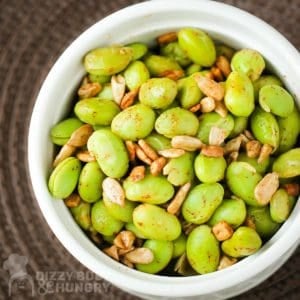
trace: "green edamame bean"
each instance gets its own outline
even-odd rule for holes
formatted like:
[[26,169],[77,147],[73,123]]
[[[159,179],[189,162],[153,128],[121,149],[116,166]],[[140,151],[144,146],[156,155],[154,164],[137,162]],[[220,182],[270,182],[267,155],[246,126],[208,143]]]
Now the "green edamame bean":
[[250,49],[243,49],[237,52],[236,52],[231,61],[231,67],[233,71],[235,71],[243,73],[249,77],[252,81],[254,81],[258,79],[262,73],[265,67],[265,62],[261,54],[258,52],[254,50]]
[[278,189],[272,197],[271,201],[270,202],[270,213],[271,217],[275,222],[282,223],[287,219],[290,213],[292,207],[287,193],[286,190],[282,189]]
[[105,176],[101,170],[98,163],[96,162],[89,162],[83,167],[79,178],[78,191],[79,194],[81,198],[85,201],[89,203],[95,202],[101,198],[102,194],[102,181],[104,180]]
[[187,243],[186,248],[187,258],[190,264],[195,271],[200,274],[204,274],[216,271],[219,263],[220,255],[219,243],[211,231],[210,227],[206,225],[200,225],[193,230],[189,235],[187,239]]
[[216,45],[216,48],[217,56],[225,56],[230,62],[235,53],[235,50],[232,48],[226,45],[220,44],[222,45]]
[[81,169],[81,164],[78,159],[73,157],[69,157],[60,162],[50,175],[48,186],[49,190],[53,197],[62,199],[68,197],[74,190],[78,182],[79,177]]
[[151,204],[141,204],[134,209],[133,216],[133,223],[144,236],[149,239],[153,239],[167,241],[172,241],[176,239],[180,236],[181,232],[181,225],[177,217],[167,212],[162,208]]
[[274,172],[278,173],[279,177],[282,178],[288,178],[295,177],[300,175],[300,148],[295,148],[291,150],[282,154],[278,157],[275,160],[273,164],[273,168],[272,168]]
[[119,136],[124,140],[135,140],[143,138],[149,135],[152,130],[154,126],[155,118],[155,114],[153,110],[149,107],[143,104],[137,104],[127,108],[118,114],[113,120],[111,126],[112,131]]
[[102,235],[103,240],[108,243],[112,245],[114,244],[114,240],[116,236],[116,234],[115,234],[108,236]]
[[186,245],[187,237],[182,233],[177,239],[173,241],[173,251],[172,258],[176,258],[179,257],[185,253],[186,249]]
[[192,28],[185,28],[178,31],[178,42],[180,46],[187,55],[193,62],[201,65],[202,66],[209,67],[213,65],[216,59],[216,51],[214,43],[210,37],[204,32],[198,29]]
[[279,78],[273,75],[263,75],[255,81],[253,83],[255,98],[256,99],[258,99],[259,95],[259,92],[262,87],[269,85],[274,85],[283,86],[283,85]]
[[245,74],[233,71],[231,72],[226,81],[226,88],[224,101],[227,108],[233,115],[237,116],[248,117],[253,111],[255,106],[254,93],[253,86],[251,81]]
[[135,234],[136,237],[142,239],[146,239],[146,238],[133,223],[126,223],[125,227],[127,231],[128,230]]
[[133,61],[127,68],[124,73],[124,76],[126,84],[130,91],[138,88],[150,78],[150,75],[148,70],[144,63],[140,61]]
[[259,103],[261,108],[267,112],[271,112],[276,115],[280,117],[287,117],[293,112],[294,108],[294,100],[290,93],[289,93],[283,88],[277,85],[268,85],[261,88],[259,94]]
[[136,268],[141,271],[146,273],[155,274],[162,270],[168,265],[172,258],[173,248],[173,243],[169,241],[149,240],[148,240],[144,243],[143,247],[147,248],[151,250],[154,256],[154,260],[151,263],[147,264],[136,264]]
[[193,106],[197,104],[203,96],[203,94],[199,88],[196,82],[192,77],[187,77],[189,78],[184,78],[177,81],[178,88],[178,92],[177,97],[180,103],[183,108],[188,109]]
[[77,117],[82,121],[91,125],[110,125],[113,119],[120,111],[119,107],[114,101],[108,100],[100,100],[97,98],[90,98],[79,101],[75,106],[74,111]]
[[104,84],[101,91],[100,92],[97,96],[98,99],[101,100],[109,100],[114,101],[113,93],[112,92],[112,88],[110,83],[106,83],[108,84]]
[[224,194],[224,190],[222,186],[218,183],[204,183],[196,186],[190,191],[182,206],[182,214],[185,220],[191,223],[196,224],[202,224],[208,221],[211,217],[217,208],[221,203],[223,199]]
[[103,84],[109,83],[111,80],[111,76],[105,75],[101,75],[89,74],[88,77],[91,82]]
[[177,158],[173,158],[169,160],[168,164],[164,167],[164,172],[167,174],[167,178],[170,183],[175,186],[179,186],[183,185],[188,182],[191,182],[194,178],[194,170],[193,166],[194,158],[195,157],[194,153],[193,153],[188,152],[183,155]]
[[233,138],[237,136],[245,130],[246,130],[248,123],[248,118],[246,117],[241,117],[233,116],[234,122],[234,126],[229,136],[229,138]]
[[238,198],[234,199],[224,199],[220,205],[215,211],[208,223],[211,227],[222,221],[226,221],[229,224],[234,228],[236,228],[240,226],[245,221],[246,215],[246,207],[245,202],[241,199]]
[[76,118],[68,118],[64,120],[55,125],[51,130],[51,134],[50,132],[52,142],[57,145],[62,145],[66,144],[73,132],[84,124],[81,121]]
[[117,220],[124,222],[132,222],[132,214],[134,209],[137,205],[133,202],[126,199],[125,200],[124,206],[121,206],[109,200],[106,196],[107,195],[103,195],[103,201],[106,208],[108,212],[111,216]]
[[188,66],[191,62],[184,50],[183,51],[178,42],[171,42],[164,46],[160,49],[162,55],[170,58],[174,60],[178,63],[183,67],[184,67]]
[[186,75],[189,76],[197,72],[200,72],[202,70],[202,66],[198,64],[192,64],[188,67],[187,67],[186,71]]
[[226,161],[223,157],[208,157],[204,155],[200,154],[196,157],[194,167],[196,175],[201,182],[208,183],[212,183],[217,182],[223,179],[224,177],[226,166],[227,166]]
[[212,127],[214,126],[224,130],[225,134],[225,138],[226,136],[227,138],[232,131],[234,127],[234,122],[233,117],[229,114],[224,118],[222,117],[218,114],[214,112],[209,112],[211,113],[206,113],[201,115],[199,119],[199,129],[197,135],[197,136],[203,143],[208,144],[209,142],[209,135]]
[[195,136],[197,133],[199,125],[199,121],[195,115],[189,111],[178,107],[172,108],[167,110],[160,115],[156,120],[155,124],[155,128],[157,132],[169,138],[179,135],[186,135]]
[[279,134],[279,127],[276,119],[273,115],[272,113],[266,112],[259,108],[256,108],[254,112],[251,117],[250,122],[252,132],[256,139],[260,141],[263,144],[268,144],[277,149],[279,142],[280,135]]
[[103,201],[99,201],[94,204],[93,204],[91,212],[91,218],[93,227],[97,232],[106,236],[111,236],[118,233],[122,228],[124,224],[124,223],[118,220],[117,220],[110,215]]
[[142,84],[139,93],[139,99],[141,103],[149,106],[152,108],[156,109],[168,107],[174,100],[177,94],[177,87],[176,82],[168,78],[153,78]]
[[120,138],[108,129],[101,129],[94,132],[89,138],[87,146],[89,151],[95,156],[97,161],[105,175],[114,178],[119,178],[125,175],[127,171],[129,162],[128,154],[123,142]]
[[254,206],[260,206],[260,205],[255,198],[254,194],[254,190],[259,181],[262,179],[262,176],[258,173],[256,171],[251,165],[245,162],[232,162],[228,167],[226,173],[226,182],[229,188],[233,194],[242,199],[249,205]]
[[237,159],[238,161],[245,162],[249,164],[256,169],[256,171],[262,175],[266,173],[270,164],[270,157],[268,157],[262,161],[263,162],[258,163],[257,158],[252,158],[248,157],[246,153],[242,152],[243,153],[240,153]]
[[277,148],[278,153],[283,153],[293,148],[296,144],[298,136],[300,132],[300,115],[296,107],[295,106],[293,111],[288,117],[284,118],[277,118],[278,126],[279,126],[280,138],[279,145],[278,150]]
[[228,255],[232,257],[244,257],[253,254],[259,250],[262,244],[261,238],[255,230],[249,227],[241,226],[234,232],[231,238],[223,242],[221,247],[223,252]]
[[120,72],[124,70],[133,58],[133,50],[128,47],[110,47],[108,48],[98,48],[91,51],[84,57],[84,66],[87,72],[94,75],[102,75],[107,76],[115,74]]
[[166,202],[171,199],[174,194],[174,188],[164,176],[154,176],[148,173],[142,180],[136,181],[132,181],[130,177],[129,177],[124,181],[123,186],[125,193],[127,199],[133,201],[138,201],[153,204],[161,204]]
[[166,72],[168,71],[177,70],[182,70],[179,64],[174,60],[170,58],[162,56],[156,55],[148,55],[144,60],[146,66],[153,77],[160,76]]
[[146,141],[151,147],[157,151],[173,148],[171,146],[171,140],[162,135],[155,133],[153,133],[146,137]]
[[131,59],[136,60],[140,59],[148,52],[148,48],[146,44],[140,43],[133,43],[126,46],[130,48],[131,48],[133,52],[133,58]]
[[247,213],[248,215],[254,223],[257,232],[262,238],[267,239],[274,235],[277,230],[279,229],[280,225],[280,224],[276,222],[272,219],[270,214],[270,210],[268,206],[264,207],[248,207],[247,209]]
[[70,208],[70,210],[76,222],[79,226],[85,230],[87,230],[91,229],[92,226],[91,221],[91,204],[83,201],[81,201],[81,203],[76,207]]

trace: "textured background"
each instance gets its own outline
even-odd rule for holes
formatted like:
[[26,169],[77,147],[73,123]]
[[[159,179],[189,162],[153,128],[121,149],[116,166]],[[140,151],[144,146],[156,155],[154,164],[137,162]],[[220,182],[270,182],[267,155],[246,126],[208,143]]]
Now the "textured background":
[[[43,218],[33,195],[29,178],[27,164],[27,136],[30,117],[37,93],[51,66],[63,50],[75,37],[92,24],[110,13],[128,5],[140,1],[130,0],[90,0],[86,1],[72,0],[26,0],[0,0],[0,299],[7,299],[9,274],[2,268],[3,262],[13,253],[28,257],[27,271],[35,279],[39,271],[50,276],[50,271],[55,271],[55,277],[46,279],[47,289],[37,288],[38,282],[35,282],[36,299],[41,299],[44,291],[48,291],[45,299],[136,299],[100,279],[97,282],[98,292],[88,293],[88,283],[94,283],[95,276],[90,273],[66,251],[52,233]],[[286,36],[296,47],[300,50],[300,0],[281,1],[271,0],[226,0],[225,2],[242,8],[260,17],[271,24]],[[299,299],[300,289],[300,248],[276,274],[256,288],[236,299]],[[84,282],[80,279],[64,279],[62,288],[54,295],[50,293],[58,288],[59,276],[57,271],[63,271],[71,277],[73,271],[78,277],[83,271],[86,277]],[[29,287],[24,280],[24,286],[20,285],[13,294],[13,299],[27,299],[32,294]],[[75,287],[65,283],[85,284],[86,293],[71,292]]]

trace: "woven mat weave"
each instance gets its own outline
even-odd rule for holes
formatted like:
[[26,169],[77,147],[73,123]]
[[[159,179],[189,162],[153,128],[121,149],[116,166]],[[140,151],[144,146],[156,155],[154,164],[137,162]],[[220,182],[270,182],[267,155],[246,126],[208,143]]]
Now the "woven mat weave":
[[[61,52],[75,37],[92,24],[110,13],[130,4],[138,2],[138,0],[90,0],[86,1],[72,0],[24,0],[0,0],[0,193],[0,299],[8,299],[9,275],[2,265],[12,253],[28,257],[27,272],[35,281],[35,299],[136,299],[100,279],[96,280],[98,291],[92,288],[90,293],[87,285],[84,286],[84,293],[76,292],[74,286],[67,287],[66,282],[81,284],[96,282],[94,275],[72,257],[54,236],[42,216],[32,192],[27,165],[27,135],[31,112],[40,86],[50,68]],[[281,1],[271,0],[227,0],[223,2],[232,4],[251,12],[267,21],[284,34],[296,47],[300,50],[300,0]],[[300,289],[300,248],[279,271],[259,286],[235,299],[299,299]],[[30,299],[31,293],[30,285],[24,280],[24,286],[15,287],[12,299]],[[45,281],[51,284],[46,289],[42,286],[38,287],[38,274],[46,274],[50,277]],[[63,271],[64,276],[75,274],[72,279],[64,278],[62,287],[59,289],[59,271]],[[83,281],[79,274],[83,274],[87,277]],[[4,266],[9,269],[9,262]]]

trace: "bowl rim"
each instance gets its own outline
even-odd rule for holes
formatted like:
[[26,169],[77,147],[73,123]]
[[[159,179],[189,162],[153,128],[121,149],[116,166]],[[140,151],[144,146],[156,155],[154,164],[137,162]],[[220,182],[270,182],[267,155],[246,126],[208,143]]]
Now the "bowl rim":
[[[130,269],[110,259],[103,254],[103,261],[98,261],[94,255],[96,250],[100,252],[98,248],[86,251],[85,245],[79,243],[61,221],[49,200],[45,196],[48,192],[45,178],[39,178],[40,170],[35,158],[38,153],[36,142],[40,137],[37,129],[43,120],[43,116],[47,111],[47,101],[43,101],[47,96],[47,90],[53,88],[52,82],[57,78],[64,68],[64,62],[72,53],[78,44],[94,34],[94,32],[102,26],[107,26],[112,23],[129,22],[133,16],[158,13],[157,12],[167,12],[171,10],[184,10],[188,2],[190,7],[206,12],[217,9],[219,14],[225,17],[237,15],[250,27],[259,27],[268,37],[278,41],[277,45],[287,54],[289,60],[297,65],[300,65],[300,57],[298,52],[284,37],[268,24],[256,17],[240,9],[226,4],[213,1],[203,1],[200,6],[198,0],[187,0],[183,3],[176,2],[170,7],[169,0],[162,0],[153,2],[144,2],[124,8],[108,16],[94,24],[81,34],[62,54],[53,66],[45,80],[38,95],[33,111],[30,124],[28,140],[28,159],[31,181],[36,198],[44,217],[57,238],[72,255],[89,269],[114,284],[143,294],[148,293],[159,296],[188,296],[212,293],[231,287],[251,278],[275,262],[278,257],[283,256],[290,248],[299,243],[300,237],[299,227],[300,221],[292,223],[288,221],[289,229],[284,235],[277,239],[273,239],[264,245],[264,251],[253,255],[253,261],[249,264],[247,258],[238,263],[238,267],[234,266],[230,268],[208,274],[188,277],[171,277],[148,274]],[[292,214],[299,214],[300,206],[298,202]],[[295,67],[296,77],[300,79],[300,73]],[[235,20],[238,24],[243,21]],[[201,283],[201,291],[198,290]]]

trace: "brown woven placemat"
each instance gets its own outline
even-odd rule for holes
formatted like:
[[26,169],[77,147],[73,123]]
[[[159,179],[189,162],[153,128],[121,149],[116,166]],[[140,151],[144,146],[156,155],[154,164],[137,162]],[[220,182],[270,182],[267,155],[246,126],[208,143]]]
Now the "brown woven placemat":
[[[8,299],[8,287],[12,280],[3,267],[10,269],[14,266],[21,266],[24,258],[19,258],[18,264],[11,262],[17,258],[11,254],[17,254],[27,258],[27,279],[33,278],[35,299],[137,299],[102,280],[98,279],[68,253],[52,233],[42,216],[32,192],[27,165],[27,136],[30,117],[36,96],[43,80],[54,62],[66,46],[83,30],[109,13],[133,3],[140,2],[136,0],[90,0],[86,1],[72,0],[12,0],[8,1],[0,0],[0,171],[0,299]],[[300,50],[300,0],[281,1],[271,0],[224,0],[226,2],[245,9],[264,19],[284,34],[296,47]],[[300,289],[300,248],[278,272],[259,286],[235,299],[299,299]],[[13,299],[30,299],[31,295],[30,281],[25,279],[13,288]],[[41,275],[49,277],[43,281]],[[11,261],[6,262],[9,256]]]

